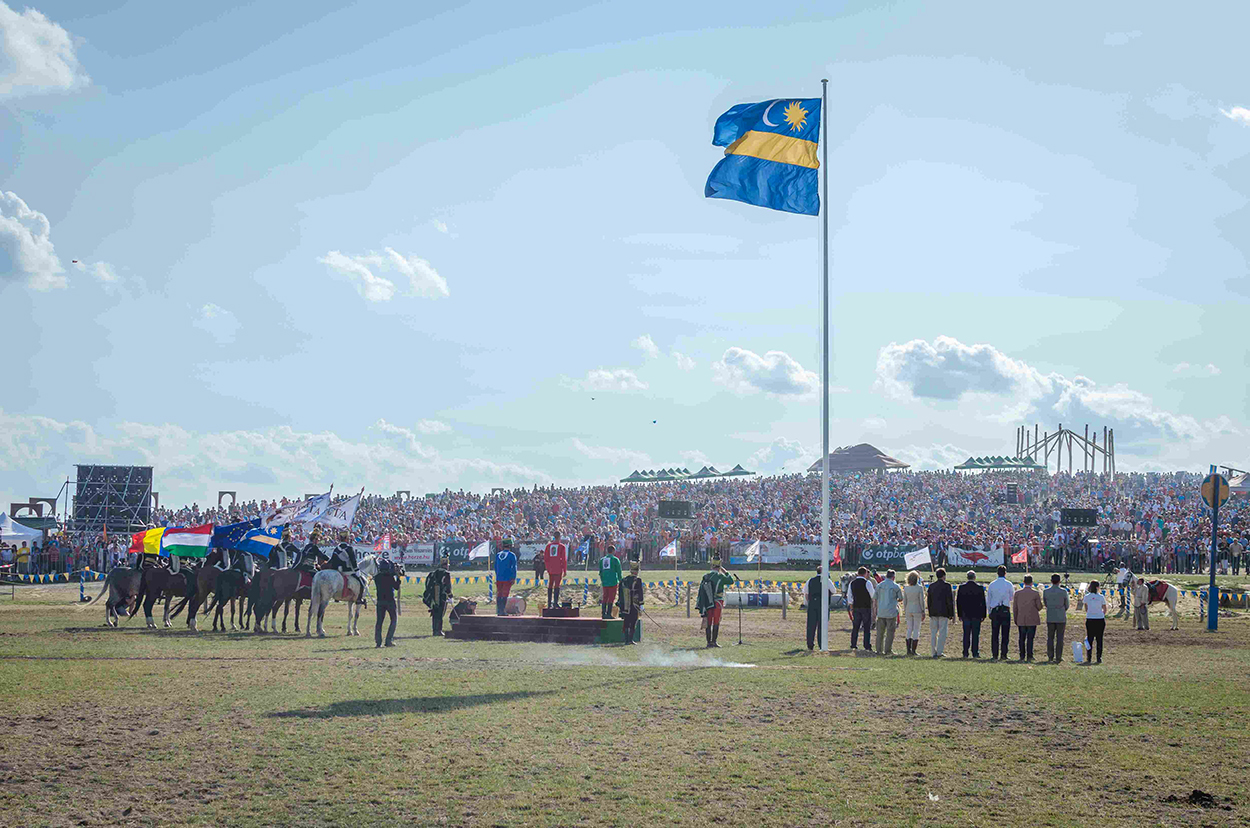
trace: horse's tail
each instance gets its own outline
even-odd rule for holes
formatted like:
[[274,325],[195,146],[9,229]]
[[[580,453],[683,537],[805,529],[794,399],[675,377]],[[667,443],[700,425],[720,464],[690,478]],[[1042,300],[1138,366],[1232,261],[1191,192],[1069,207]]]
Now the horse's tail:
[[87,606],[93,605],[95,603],[107,592],[111,585],[111,580],[109,576],[106,576],[103,587],[100,592],[92,601],[87,604]]

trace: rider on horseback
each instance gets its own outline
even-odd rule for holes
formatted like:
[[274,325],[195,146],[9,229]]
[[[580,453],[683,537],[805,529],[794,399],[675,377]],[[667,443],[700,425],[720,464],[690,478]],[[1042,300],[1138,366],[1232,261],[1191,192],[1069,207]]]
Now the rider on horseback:
[[300,550],[291,540],[291,534],[289,528],[284,528],[281,541],[270,554],[270,568],[294,567],[300,556]]
[[[358,567],[358,563],[355,550],[350,541],[350,533],[345,528],[340,534],[340,541],[325,568],[342,572],[346,574],[356,573]],[[363,586],[358,603],[362,605],[366,603],[365,596],[365,590],[368,584],[362,577],[361,582]]]

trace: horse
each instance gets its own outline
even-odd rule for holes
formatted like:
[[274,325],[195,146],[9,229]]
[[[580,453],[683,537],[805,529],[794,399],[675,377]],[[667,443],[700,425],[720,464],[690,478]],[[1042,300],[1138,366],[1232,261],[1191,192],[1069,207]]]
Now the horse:
[[108,591],[109,598],[106,602],[106,615],[105,626],[116,627],[121,614],[118,609],[131,608],[127,616],[131,618],[137,609],[136,600],[138,595],[143,573],[137,568],[118,566],[109,571],[101,591],[87,606],[94,604]]
[[295,633],[300,632],[299,621],[301,606],[304,599],[311,599],[311,587],[315,571],[282,568],[271,571],[271,584],[273,596],[272,611],[273,620],[275,625],[280,605],[283,609],[282,632],[286,633],[291,601],[295,600]]
[[1140,582],[1146,583],[1149,588],[1149,599],[1148,604],[1163,602],[1167,605],[1171,620],[1170,630],[1179,630],[1179,616],[1177,605],[1179,594],[1176,587],[1161,580],[1150,582],[1138,578],[1129,572],[1128,581],[1128,589],[1132,589]]
[[247,590],[247,620],[255,619],[254,633],[271,632],[266,627],[271,615],[276,616],[275,594],[273,584],[276,577],[282,571],[260,560],[256,565],[256,571]]
[[197,572],[194,567],[181,568],[177,571],[158,566],[143,570],[136,606],[142,601],[147,627],[151,629],[157,628],[152,616],[152,610],[156,602],[163,597],[165,602],[163,620],[163,626],[167,628],[172,626],[170,607],[172,597],[184,598],[194,592]]
[[248,586],[255,571],[254,557],[246,553],[239,553],[243,562],[243,570],[232,568],[224,571],[216,570],[214,601],[206,609],[207,613],[215,611],[213,622],[213,631],[217,631],[219,622],[224,632],[225,626],[223,615],[226,603],[230,603],[230,628],[235,631],[235,600],[239,599],[240,624],[244,620],[244,603],[246,599]]
[[355,572],[345,573],[335,570],[320,570],[314,576],[311,591],[310,607],[306,621],[306,637],[311,637],[314,617],[318,636],[325,637],[323,622],[326,607],[331,600],[342,600],[347,602],[348,616],[348,635],[360,636],[357,626],[359,613],[359,601],[367,592],[368,581],[377,571],[376,556],[370,554],[362,557]]
[[199,568],[196,574],[194,591],[174,608],[171,613],[171,618],[177,616],[184,606],[188,606],[188,614],[187,625],[192,631],[198,632],[197,615],[199,608],[207,602],[209,595],[213,593],[216,587],[216,576],[222,571],[216,566],[223,561],[223,554],[221,549],[213,549]]

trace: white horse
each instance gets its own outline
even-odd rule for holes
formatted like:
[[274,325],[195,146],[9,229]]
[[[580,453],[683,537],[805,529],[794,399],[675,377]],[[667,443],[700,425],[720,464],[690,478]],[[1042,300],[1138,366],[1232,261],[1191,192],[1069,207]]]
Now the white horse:
[[377,572],[376,555],[365,555],[360,559],[356,572],[346,573],[335,570],[319,570],[313,578],[309,611],[307,616],[306,637],[311,637],[314,617],[318,637],[325,637],[323,621],[326,608],[331,600],[341,600],[347,602],[348,614],[348,636],[358,636],[359,599],[367,593],[368,582]]
[[[1179,630],[1179,614],[1177,609],[1178,591],[1175,585],[1164,582],[1167,587],[1162,600],[1167,604],[1171,620],[1171,630]],[[1127,583],[1130,590],[1137,586],[1139,579],[1130,572],[1128,576]],[[1155,596],[1154,588],[1152,587],[1149,603],[1153,603],[1159,600]],[[1145,578],[1139,580],[1145,583]]]

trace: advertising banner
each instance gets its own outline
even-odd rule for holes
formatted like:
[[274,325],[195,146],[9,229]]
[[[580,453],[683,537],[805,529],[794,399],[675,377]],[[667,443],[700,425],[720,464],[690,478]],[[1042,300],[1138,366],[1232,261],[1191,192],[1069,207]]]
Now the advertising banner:
[[996,567],[1004,563],[1004,554],[1002,550],[984,550],[964,549],[956,547],[949,547],[946,551],[948,566],[953,567]]

